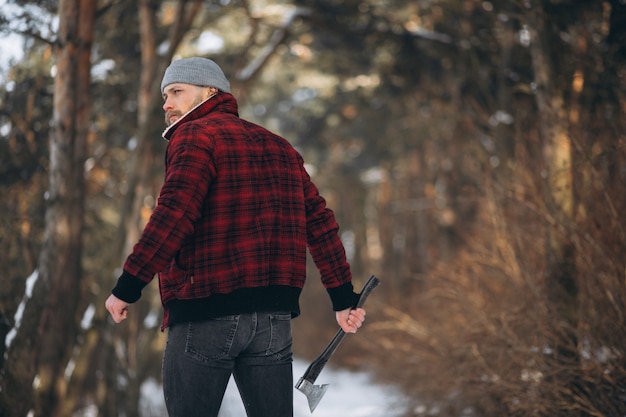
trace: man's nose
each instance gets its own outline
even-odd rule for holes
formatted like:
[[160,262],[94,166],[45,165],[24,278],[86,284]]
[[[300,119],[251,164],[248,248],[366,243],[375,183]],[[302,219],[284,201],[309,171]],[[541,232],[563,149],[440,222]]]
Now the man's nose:
[[169,99],[165,99],[165,101],[162,108],[163,108],[164,111],[167,111],[172,109],[172,106]]

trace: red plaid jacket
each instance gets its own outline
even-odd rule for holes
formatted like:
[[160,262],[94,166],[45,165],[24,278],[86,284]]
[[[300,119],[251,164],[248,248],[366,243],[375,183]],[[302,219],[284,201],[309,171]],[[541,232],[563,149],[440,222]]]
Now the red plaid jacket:
[[294,317],[299,314],[298,299],[305,281],[307,245],[336,311],[355,305],[357,295],[353,291],[350,270],[334,216],[304,168],[301,156],[286,140],[259,126],[239,118],[236,100],[231,94],[221,93],[188,112],[163,134],[168,143],[165,160],[165,178],[156,207],[138,242],[127,259],[113,294],[128,303],[140,299],[142,289],[158,272],[161,298],[165,311],[163,328],[178,321],[193,321],[221,315],[258,311],[290,311]]

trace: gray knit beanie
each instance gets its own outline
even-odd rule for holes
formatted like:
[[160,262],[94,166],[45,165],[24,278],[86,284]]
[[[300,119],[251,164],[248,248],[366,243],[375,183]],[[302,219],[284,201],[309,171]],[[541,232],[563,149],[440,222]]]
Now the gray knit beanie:
[[173,83],[183,83],[201,86],[208,86],[215,87],[224,92],[230,93],[230,84],[220,67],[213,61],[209,59],[200,57],[189,58],[173,61],[166,70],[161,85],[161,92],[163,93],[166,86]]

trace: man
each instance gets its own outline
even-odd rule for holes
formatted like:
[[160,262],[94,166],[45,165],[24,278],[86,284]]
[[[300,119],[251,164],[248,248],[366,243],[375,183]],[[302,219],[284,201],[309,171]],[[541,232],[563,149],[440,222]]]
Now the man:
[[306,246],[312,255],[336,313],[336,320],[344,331],[355,333],[366,317],[363,309],[352,309],[358,298],[351,283],[351,275],[334,216],[305,171],[302,158],[286,140],[259,126],[239,118],[236,99],[230,94],[230,84],[219,66],[209,59],[196,57],[174,61],[166,70],[161,84],[167,128],[162,136],[168,141],[165,159],[165,178],[156,207],[138,242],[124,264],[123,272],[105,305],[116,324],[127,318],[129,305],[140,298],[142,290],[158,272],[160,293],[164,311],[162,329],[169,328],[163,363],[163,381],[166,404],[170,417],[217,416],[230,375],[234,377],[249,417],[289,417],[293,415],[293,394],[291,320],[300,313],[298,300],[305,280]]

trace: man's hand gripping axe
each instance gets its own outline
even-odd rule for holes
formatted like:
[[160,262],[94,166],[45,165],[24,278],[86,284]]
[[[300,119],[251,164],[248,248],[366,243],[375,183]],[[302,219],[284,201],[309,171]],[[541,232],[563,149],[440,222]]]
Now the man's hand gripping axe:
[[[307,397],[309,406],[311,413],[315,409],[328,388],[328,384],[318,385],[314,385],[315,381],[332,355],[335,351],[345,336],[347,334],[340,328],[334,337],[324,350],[309,366],[304,374],[299,380],[295,387]],[[361,308],[371,292],[380,282],[378,278],[372,275],[363,287],[358,300],[354,308]]]

